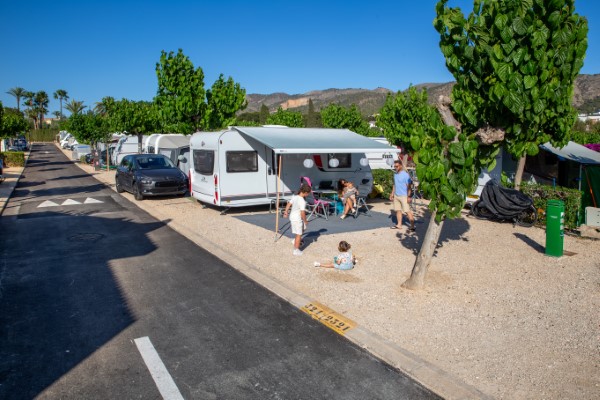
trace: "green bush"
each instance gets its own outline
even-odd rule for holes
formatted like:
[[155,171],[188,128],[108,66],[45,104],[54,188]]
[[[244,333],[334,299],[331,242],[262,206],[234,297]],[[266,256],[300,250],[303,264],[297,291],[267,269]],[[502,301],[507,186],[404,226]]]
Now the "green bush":
[[82,164],[86,164],[86,162],[85,155],[81,155],[79,160]]
[[374,185],[380,185],[383,190],[383,192],[378,196],[382,198],[388,199],[391,193],[393,186],[393,171],[385,169],[376,169],[372,170]]
[[1,157],[3,161],[3,165],[6,167],[21,167],[25,165],[25,161],[24,152],[14,152],[4,152],[0,153],[0,157]]
[[546,185],[532,184],[521,184],[521,191],[533,198],[535,208],[538,210],[538,225],[546,225],[546,206],[548,200],[560,200],[564,202],[565,212],[565,218],[564,225],[566,229],[576,229],[578,225],[582,194],[580,190],[561,187],[554,187]]
[[600,143],[600,132],[586,132],[572,131],[571,134],[570,140],[577,143],[582,145]]

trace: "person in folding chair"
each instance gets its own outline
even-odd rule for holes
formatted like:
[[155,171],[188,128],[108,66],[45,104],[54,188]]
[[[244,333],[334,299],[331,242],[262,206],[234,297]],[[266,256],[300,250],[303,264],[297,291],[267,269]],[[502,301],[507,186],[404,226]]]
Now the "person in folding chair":
[[329,215],[329,211],[333,203],[327,200],[321,199],[316,196],[313,190],[312,183],[309,177],[300,177],[301,183],[307,185],[311,190],[310,194],[306,198],[306,207],[308,211],[308,221],[312,216],[319,217],[323,217],[327,220]]
[[344,179],[340,179],[338,185],[339,192],[339,196],[341,197],[344,208],[343,214],[339,217],[344,220],[347,216],[349,214],[356,216],[357,209],[356,208],[356,202],[358,191],[355,187],[353,183]]

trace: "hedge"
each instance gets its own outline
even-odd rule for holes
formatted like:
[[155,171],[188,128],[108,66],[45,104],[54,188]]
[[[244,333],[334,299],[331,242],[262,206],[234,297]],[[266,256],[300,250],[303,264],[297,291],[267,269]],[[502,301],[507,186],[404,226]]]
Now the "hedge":
[[0,157],[2,158],[4,167],[23,167],[25,164],[25,159],[24,152],[16,152],[10,151],[12,152],[0,152]]
[[532,184],[521,184],[521,191],[533,198],[535,208],[538,210],[538,220],[537,225],[546,225],[546,207],[548,200],[560,200],[564,202],[565,212],[565,216],[564,225],[566,229],[576,229],[578,225],[582,194],[580,190],[561,187],[554,187],[546,185]]
[[377,197],[388,199],[391,193],[393,186],[393,170],[381,169],[372,169],[374,187],[380,186],[380,190]]
[[58,129],[33,129],[26,134],[28,142],[55,142],[56,138],[59,133]]

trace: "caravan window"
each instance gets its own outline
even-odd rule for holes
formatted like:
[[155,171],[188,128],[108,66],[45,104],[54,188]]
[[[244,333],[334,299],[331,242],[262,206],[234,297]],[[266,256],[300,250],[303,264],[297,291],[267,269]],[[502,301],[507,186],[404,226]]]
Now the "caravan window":
[[226,167],[228,173],[245,172],[258,172],[258,155],[256,151],[232,151],[230,152],[226,152]]
[[209,175],[213,174],[214,164],[214,151],[206,150],[194,150],[193,153],[194,171],[200,174]]
[[333,158],[335,158],[339,160],[339,166],[336,168],[351,168],[351,153],[338,153],[334,154],[329,154],[328,157],[328,161],[327,165],[329,165],[329,160]]

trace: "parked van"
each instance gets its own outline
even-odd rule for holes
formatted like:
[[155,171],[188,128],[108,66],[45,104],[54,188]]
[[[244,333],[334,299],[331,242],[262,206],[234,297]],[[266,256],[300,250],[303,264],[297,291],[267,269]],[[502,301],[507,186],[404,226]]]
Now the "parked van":
[[223,207],[237,207],[270,204],[277,198],[289,198],[299,189],[301,177],[309,177],[316,189],[336,190],[338,179],[343,178],[353,182],[363,195],[372,192],[373,176],[364,151],[379,152],[394,151],[390,147],[345,129],[292,128],[277,126],[260,127],[234,127],[218,132],[196,132],[189,141],[192,161],[189,177],[192,196],[201,202]]

